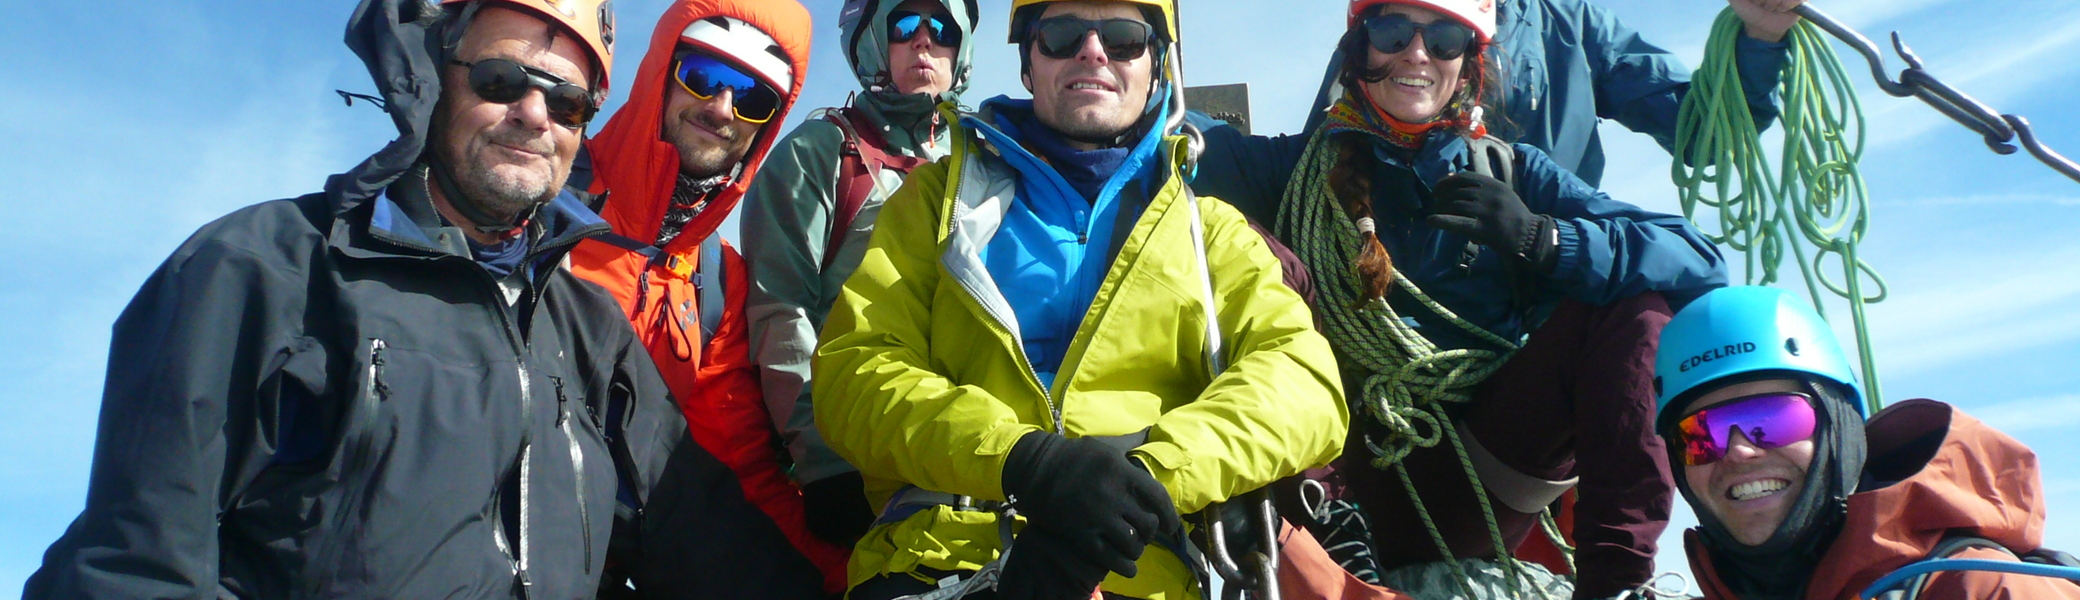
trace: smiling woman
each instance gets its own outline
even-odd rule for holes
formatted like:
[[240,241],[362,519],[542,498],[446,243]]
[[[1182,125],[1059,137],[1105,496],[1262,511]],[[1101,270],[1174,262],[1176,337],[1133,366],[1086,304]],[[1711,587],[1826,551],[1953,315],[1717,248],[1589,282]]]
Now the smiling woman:
[[[1673,486],[1650,426],[1652,373],[1644,368],[1671,298],[1681,300],[1724,284],[1726,277],[1718,252],[1684,219],[1612,200],[1528,145],[1506,143],[1488,134],[1486,90],[1494,88],[1498,4],[1493,0],[1357,0],[1349,5],[1322,126],[1304,138],[1245,138],[1218,127],[1209,135],[1204,193],[1276,215],[1280,234],[1319,279],[1316,312],[1329,339],[1341,348],[1349,402],[1370,416],[1354,424],[1353,444],[1334,475],[1345,485],[1335,502],[1370,519],[1370,533],[1288,514],[1325,538],[1429,541],[1381,545],[1373,551],[1383,584],[1423,596],[1523,596],[1519,582],[1564,591],[1571,582],[1508,557],[1549,507],[1570,489],[1576,490],[1576,597],[1607,597],[1646,582]],[[1254,192],[1262,178],[1283,181],[1282,195]],[[1364,571],[1363,552],[1337,556]],[[1469,573],[1511,573],[1508,577],[1469,579]],[[1494,456],[1472,467],[1459,456]]]

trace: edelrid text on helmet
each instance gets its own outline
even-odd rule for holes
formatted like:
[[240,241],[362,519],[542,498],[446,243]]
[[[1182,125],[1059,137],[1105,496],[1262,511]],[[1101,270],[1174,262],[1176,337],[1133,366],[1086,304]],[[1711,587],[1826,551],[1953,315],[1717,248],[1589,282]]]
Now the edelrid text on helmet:
[[1808,375],[1843,386],[1852,397],[1846,399],[1860,412],[1865,411],[1861,387],[1840,344],[1827,323],[1800,298],[1782,290],[1759,286],[1738,286],[1711,291],[1684,308],[1663,329],[1656,357],[1657,411],[1662,420],[1682,406],[1670,406],[1676,399],[1687,399],[1727,378],[1759,372],[1778,371]]

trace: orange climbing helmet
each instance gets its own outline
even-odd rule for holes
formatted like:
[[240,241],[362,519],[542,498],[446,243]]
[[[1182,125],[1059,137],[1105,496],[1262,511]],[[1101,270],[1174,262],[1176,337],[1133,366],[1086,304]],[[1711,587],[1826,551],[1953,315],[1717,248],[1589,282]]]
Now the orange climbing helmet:
[[566,31],[584,42],[599,68],[594,94],[596,98],[606,98],[616,35],[612,0],[441,0],[443,6],[473,2],[493,2],[521,9],[537,15],[552,23],[562,26]]

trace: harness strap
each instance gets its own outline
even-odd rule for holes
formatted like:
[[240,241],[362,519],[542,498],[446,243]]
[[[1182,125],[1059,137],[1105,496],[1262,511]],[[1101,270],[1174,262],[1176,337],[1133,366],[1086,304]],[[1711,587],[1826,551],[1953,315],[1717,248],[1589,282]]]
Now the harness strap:
[[896,155],[887,152],[889,144],[874,125],[866,120],[864,113],[852,107],[841,107],[824,111],[822,118],[838,127],[843,134],[831,231],[821,262],[822,271],[830,268],[856,217],[875,189],[881,170],[891,170],[907,176],[912,170],[930,162],[922,158]]
[[[1997,542],[1980,537],[1965,535],[1946,536],[1924,556],[1922,562],[1936,561],[1949,558],[1972,549],[1990,549],[2015,558],[2015,553]],[[1931,571],[1914,576],[1896,592],[1898,600],[1919,600],[1936,572]]]
[[726,300],[725,296],[726,276],[722,248],[722,239],[719,232],[711,235],[700,244],[697,270],[692,280],[698,294],[701,346],[705,347],[707,341],[713,337],[718,329],[724,311]]
[[[700,323],[695,348],[704,348],[719,326],[726,303],[726,273],[722,250],[722,239],[719,231],[703,240],[699,247],[697,262],[687,279],[696,287]],[[652,245],[610,231],[593,238],[616,247],[643,256],[647,259],[637,280],[637,293],[631,317],[640,315],[649,299],[651,269],[660,265],[676,272],[682,268],[678,258]]]

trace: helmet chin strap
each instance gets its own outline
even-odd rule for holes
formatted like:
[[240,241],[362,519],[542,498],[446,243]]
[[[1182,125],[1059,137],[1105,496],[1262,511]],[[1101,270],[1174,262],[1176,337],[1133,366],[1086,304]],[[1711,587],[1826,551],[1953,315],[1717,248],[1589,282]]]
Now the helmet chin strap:
[[439,187],[449,206],[471,222],[470,227],[479,233],[504,237],[528,223],[539,208],[539,203],[510,219],[501,219],[484,211],[463,193],[455,183],[447,165],[434,153],[429,152],[426,158],[430,180]]

